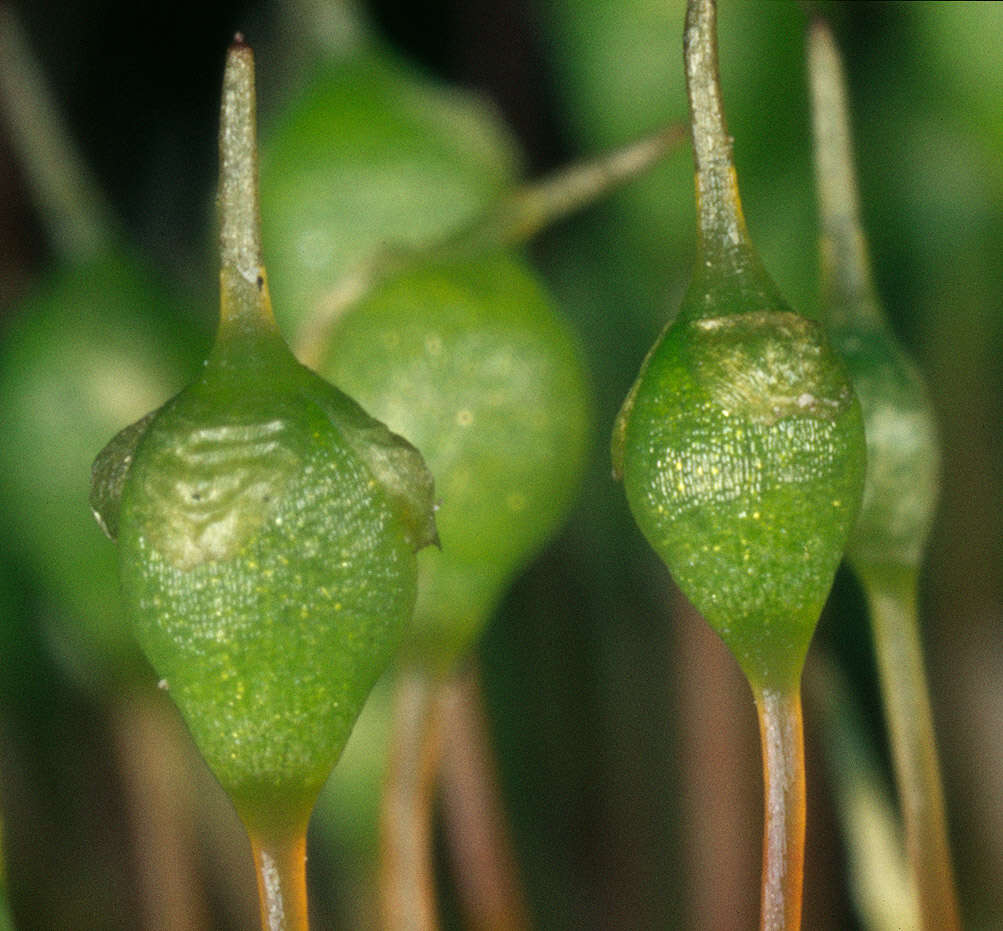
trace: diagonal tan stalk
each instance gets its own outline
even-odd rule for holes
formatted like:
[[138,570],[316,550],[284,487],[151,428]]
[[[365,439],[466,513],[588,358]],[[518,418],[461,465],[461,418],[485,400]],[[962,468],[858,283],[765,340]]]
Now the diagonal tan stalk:
[[916,608],[917,570],[906,567],[856,567],[869,605],[885,713],[890,735],[894,772],[905,824],[907,852],[918,891],[923,928],[927,931],[954,931],[961,927],[948,839],[947,823]]
[[443,240],[420,248],[379,253],[335,283],[316,306],[296,336],[296,355],[304,364],[316,366],[330,330],[342,312],[390,278],[426,263],[472,257],[525,243],[548,226],[594,202],[640,175],[681,144],[686,134],[681,124],[674,124],[662,130],[586,161],[574,164],[543,179],[523,186],[503,197],[482,216]]
[[503,198],[482,217],[450,238],[446,247],[467,251],[488,250],[524,244],[547,227],[585,207],[641,175],[681,144],[686,138],[685,125],[678,123],[589,159],[574,163],[539,180],[524,185]]
[[306,881],[306,823],[300,828],[282,836],[264,837],[249,830],[258,888],[262,931],[305,931],[309,930]]
[[764,689],[754,692],[761,733],[765,801],[762,876],[761,931],[796,931],[801,925],[806,809],[806,794],[801,696],[799,687],[783,691]]

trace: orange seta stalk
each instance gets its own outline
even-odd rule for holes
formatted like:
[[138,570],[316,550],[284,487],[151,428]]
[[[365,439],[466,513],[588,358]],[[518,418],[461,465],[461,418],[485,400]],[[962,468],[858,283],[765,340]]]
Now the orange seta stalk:
[[[220,179],[221,307],[220,332],[232,335],[257,328],[275,328],[262,260],[257,183],[256,106],[253,52],[239,33],[229,49],[224,79],[220,137]],[[308,925],[306,882],[306,846],[308,816],[291,818],[290,825],[263,828],[244,818],[254,857],[263,931],[306,931]]]
[[763,689],[754,693],[761,734],[765,799],[762,878],[761,931],[795,931],[800,928],[803,891],[803,870],[806,818],[806,791],[801,697],[799,686],[785,690]]
[[258,887],[262,931],[305,931],[309,930],[306,878],[306,822],[301,828],[283,836],[267,838],[258,832],[249,831]]

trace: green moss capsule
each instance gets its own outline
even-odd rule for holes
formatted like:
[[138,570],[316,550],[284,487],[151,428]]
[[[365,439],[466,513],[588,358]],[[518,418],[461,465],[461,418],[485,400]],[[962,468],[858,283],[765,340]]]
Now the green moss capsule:
[[875,652],[910,865],[923,927],[942,929],[961,928],[951,857],[947,817],[937,759],[935,730],[924,664],[917,595],[923,553],[936,505],[940,456],[932,406],[918,369],[898,345],[883,312],[871,272],[865,233],[861,224],[851,142],[849,106],[839,53],[828,23],[818,18],[808,30],[807,53],[812,100],[816,174],[821,233],[822,297],[834,344],[845,360],[861,402],[867,437],[867,478],[859,520],[847,546],[847,557],[860,581],[870,609]]
[[860,515],[846,550],[853,565],[919,567],[936,506],[939,486],[940,450],[933,408],[921,372],[900,347],[889,324],[873,282],[865,234],[861,226],[849,128],[849,117],[838,53],[829,30],[821,21],[813,28],[809,50],[814,108],[815,162],[821,225],[822,303],[831,340],[845,362],[863,409],[867,440],[867,478]]
[[447,669],[475,639],[515,573],[537,552],[565,516],[581,481],[590,426],[589,392],[579,347],[569,327],[552,310],[549,297],[524,264],[511,255],[493,254],[469,260],[428,265],[392,279],[339,317],[320,370],[356,394],[369,408],[421,448],[435,474],[442,505],[436,517],[443,548],[420,554],[419,599],[408,644],[415,659]]
[[61,658],[84,680],[99,685],[137,670],[135,646],[121,613],[114,548],[96,535],[85,506],[89,470],[96,446],[124,421],[135,417],[184,383],[184,372],[197,362],[195,352],[160,316],[165,309],[180,313],[138,261],[126,253],[107,250],[85,261],[63,263],[48,273],[18,309],[18,317],[5,334],[0,353],[0,418],[4,433],[0,451],[0,501],[11,531],[7,544],[12,552],[20,552],[60,607],[51,634]]
[[[679,317],[654,348],[619,418],[616,456],[631,508],[640,528],[692,602],[722,636],[752,681],[778,685],[799,674],[810,637],[828,592],[858,506],[863,468],[860,412],[838,360],[826,344],[818,324],[797,315],[778,299],[769,309],[734,311],[735,303],[706,302],[704,293],[690,291]],[[693,307],[709,316],[690,316]]]
[[24,562],[46,593],[46,609],[36,621],[46,627],[43,639],[59,663],[79,681],[101,692],[147,673],[124,619],[117,587],[117,561],[114,546],[96,536],[85,506],[90,468],[95,449],[123,423],[134,419],[183,386],[186,374],[205,352],[209,335],[195,316],[188,317],[145,257],[129,246],[79,154],[18,17],[6,4],[0,8],[0,118],[43,223],[50,255],[37,280],[4,318],[0,344],[0,509],[5,529],[3,558]]
[[830,326],[833,342],[849,369],[865,415],[867,442],[867,479],[860,515],[847,547],[847,557],[855,565],[892,565],[917,567],[921,564],[938,497],[940,456],[938,433],[928,392],[915,363],[899,348],[888,325],[877,324],[865,334],[856,324]]
[[413,247],[435,241],[472,221],[511,182],[516,169],[515,147],[489,106],[470,94],[438,85],[386,49],[367,42],[318,68],[306,87],[277,120],[263,144],[262,171],[263,236],[270,255],[280,324],[293,335],[305,317],[323,307],[332,288],[349,272],[382,250]]
[[253,59],[249,48],[238,43],[231,49],[225,78],[221,134],[221,317],[216,345],[196,382],[112,441],[95,463],[92,503],[103,526],[119,540],[123,593],[139,642],[181,710],[199,748],[253,833],[266,834],[303,822],[346,740],[367,694],[395,650],[413,607],[416,583],[415,550],[434,539],[431,478],[415,449],[367,415],[356,403],[295,361],[275,326],[260,256],[254,139]]
[[726,642],[754,686],[788,689],[798,681],[806,650],[859,507],[865,462],[861,412],[845,372],[819,324],[792,311],[758,260],[745,225],[718,96],[715,52],[712,68],[697,55],[687,55],[695,153],[699,236],[695,272],[679,313],[649,354],[619,416],[614,433],[614,472],[622,476],[634,519],[689,598]]
[[[524,263],[513,255],[483,255],[501,243],[481,244],[485,219],[510,189],[518,161],[514,146],[489,106],[469,93],[436,84],[383,47],[356,34],[347,49],[342,43],[276,123],[263,148],[262,189],[264,236],[270,252],[276,293],[295,293],[300,316],[287,318],[300,354],[422,450],[435,474],[442,507],[436,515],[443,549],[420,554],[419,601],[409,643],[420,660],[445,668],[472,643],[510,580],[555,529],[580,483],[589,414],[580,350],[570,330],[553,314],[549,299]],[[362,299],[346,300],[352,277],[376,258],[377,274],[364,283]]]

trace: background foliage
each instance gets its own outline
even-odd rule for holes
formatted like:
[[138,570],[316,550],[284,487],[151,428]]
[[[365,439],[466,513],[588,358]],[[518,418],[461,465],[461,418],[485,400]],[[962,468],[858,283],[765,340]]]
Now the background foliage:
[[[478,651],[504,786],[529,899],[543,928],[751,927],[757,914],[759,837],[758,745],[750,695],[719,643],[683,603],[630,519],[621,489],[610,481],[606,443],[611,422],[645,352],[675,307],[689,274],[693,243],[691,162],[682,150],[638,184],[537,239],[530,251],[585,345],[593,373],[598,425],[589,477],[570,525],[511,591]],[[945,450],[943,497],[925,574],[922,613],[961,894],[969,928],[1003,926],[1003,730],[1001,358],[1003,354],[1003,60],[1001,3],[862,3],[830,5],[847,61],[855,114],[861,190],[879,286],[895,328],[929,376]],[[143,742],[144,754],[125,752],[117,706],[96,690],[79,655],[78,607],[55,587],[7,511],[0,516],[0,766],[8,892],[16,919],[26,928],[139,928],[148,824],[176,804],[156,795],[180,771],[196,813],[189,829],[201,905],[190,913],[220,928],[250,926],[255,911],[250,859],[227,804],[172,732]],[[212,225],[217,94],[225,44],[239,27],[257,48],[262,123],[274,117],[299,70],[298,51],[281,30],[284,8],[277,2],[137,6],[105,1],[17,5],[84,155],[121,218],[128,238],[207,328],[215,312]],[[384,35],[432,72],[493,98],[523,146],[528,177],[686,116],[681,56],[682,0],[447,0],[404,3],[379,0],[369,10]],[[817,262],[801,7],[787,2],[721,2],[722,81],[749,226],[771,272],[793,305],[816,307]],[[808,704],[809,830],[805,927],[857,927],[819,707]],[[358,927],[365,912],[365,780],[352,804],[317,824],[309,861],[317,923]],[[0,135],[0,338],[17,326],[26,297],[54,260],[12,149]],[[850,680],[863,731],[888,769],[866,622],[855,581],[842,573],[809,657],[808,680],[835,661]],[[1,482],[21,488],[20,462],[7,460]],[[138,781],[155,788],[138,808],[131,793]]]

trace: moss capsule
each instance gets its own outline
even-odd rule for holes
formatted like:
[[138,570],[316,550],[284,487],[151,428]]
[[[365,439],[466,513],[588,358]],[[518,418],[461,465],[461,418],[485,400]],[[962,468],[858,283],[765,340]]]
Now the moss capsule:
[[302,823],[345,742],[370,688],[393,654],[413,607],[416,583],[415,550],[434,539],[431,479],[419,454],[342,393],[296,362],[274,324],[259,244],[254,131],[253,59],[249,47],[235,43],[227,60],[221,127],[221,314],[217,342],[197,380],[165,405],[119,435],[95,462],[92,502],[103,525],[118,538],[124,597],[140,644],[182,712],[198,746],[253,834]]
[[[807,648],[860,503],[865,459],[861,412],[847,376],[819,323],[797,314],[787,305],[762,265],[746,230],[717,87],[716,59],[687,52],[697,185],[698,243],[695,271],[678,315],[651,350],[616,422],[613,445],[614,472],[624,478],[626,495],[637,523],[689,598],[726,642],[754,686],[787,689],[798,681]],[[698,41],[698,32],[687,26],[687,44]]]
[[566,515],[582,478],[590,426],[589,390],[579,347],[569,327],[552,310],[549,297],[524,264],[512,256],[494,254],[459,262],[430,264],[397,277],[348,310],[336,323],[320,370],[352,390],[367,406],[422,449],[435,473],[442,504],[436,516],[443,549],[420,554],[419,598],[408,647],[421,662],[448,668],[472,643],[516,572],[538,551]]
[[383,250],[415,247],[435,241],[472,221],[510,183],[517,167],[513,145],[489,106],[471,95],[441,86],[372,41],[321,65],[301,93],[279,117],[263,144],[262,171],[263,236],[271,258],[279,321],[290,334],[295,334],[305,317],[323,307],[331,290],[345,275]]

